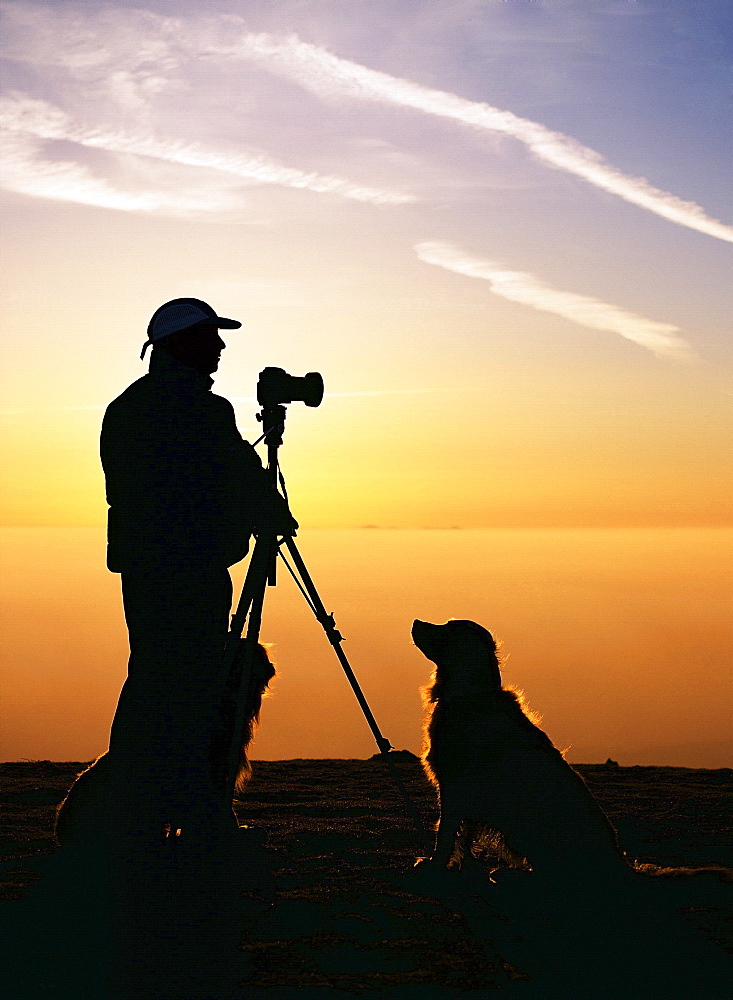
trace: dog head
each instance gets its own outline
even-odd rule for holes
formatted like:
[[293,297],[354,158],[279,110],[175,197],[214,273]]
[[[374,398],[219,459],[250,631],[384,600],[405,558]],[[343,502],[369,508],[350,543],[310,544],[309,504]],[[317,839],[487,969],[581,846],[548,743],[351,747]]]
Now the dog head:
[[415,619],[412,628],[412,637],[415,644],[426,657],[436,664],[435,676],[436,684],[440,685],[459,670],[464,681],[471,686],[475,684],[489,690],[501,690],[501,676],[494,638],[489,631],[473,621],[455,619],[439,625]]
[[[251,775],[251,767],[247,754],[247,749],[253,738],[258,724],[263,699],[268,693],[268,686],[276,673],[275,668],[270,659],[267,646],[257,643],[251,663],[250,680],[245,701],[243,714],[239,768],[236,777],[235,788],[238,793],[242,793]],[[237,655],[243,658],[247,656],[245,641],[241,639]]]
[[246,721],[252,720],[255,724],[259,722],[259,717],[262,701],[267,691],[270,682],[275,675],[275,668],[270,659],[267,645],[257,644],[251,666],[250,682],[246,701],[245,716]]

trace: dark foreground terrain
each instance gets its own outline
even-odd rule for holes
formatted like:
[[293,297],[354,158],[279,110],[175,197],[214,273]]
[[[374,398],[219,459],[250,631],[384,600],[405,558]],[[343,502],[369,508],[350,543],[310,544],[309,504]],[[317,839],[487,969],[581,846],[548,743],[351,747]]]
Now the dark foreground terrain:
[[[543,1000],[653,1000],[723,1000],[733,980],[733,885],[718,873],[665,877],[633,876],[627,885],[592,892],[544,890],[532,873],[504,871],[489,879],[493,864],[473,862],[460,873],[436,875],[412,866],[424,851],[383,760],[257,761],[245,799],[238,804],[241,842],[213,851],[180,842],[148,856],[89,856],[53,846],[53,811],[83,764],[31,762],[1,764],[3,820],[0,831],[3,943],[0,988],[11,1000],[67,998],[74,1000],[178,1000],[387,998],[425,1000],[496,995]],[[631,860],[659,866],[733,866],[733,771],[595,765],[578,767],[619,830],[621,844]],[[436,799],[414,756],[397,754],[394,760],[428,827],[436,820]]]

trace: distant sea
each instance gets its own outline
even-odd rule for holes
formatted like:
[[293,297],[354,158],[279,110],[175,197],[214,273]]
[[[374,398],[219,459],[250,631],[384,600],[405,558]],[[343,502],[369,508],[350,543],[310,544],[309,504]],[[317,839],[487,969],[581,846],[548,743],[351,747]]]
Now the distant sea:
[[[503,643],[505,683],[521,688],[549,734],[571,761],[715,768],[733,765],[729,710],[733,697],[730,597],[733,592],[733,529],[415,530],[302,530],[297,542],[323,599],[345,637],[345,649],[384,735],[397,747],[420,752],[422,711],[418,689],[428,681],[431,666],[410,642],[412,619],[471,618],[489,627]],[[104,750],[117,697],[126,672],[127,642],[116,576],[105,571],[104,529],[15,527],[0,531],[3,696],[0,759],[88,760]],[[263,759],[369,757],[377,748],[331,648],[286,571],[281,569],[278,585],[268,593],[261,639],[272,643],[278,672],[273,695],[264,705],[254,756]]]

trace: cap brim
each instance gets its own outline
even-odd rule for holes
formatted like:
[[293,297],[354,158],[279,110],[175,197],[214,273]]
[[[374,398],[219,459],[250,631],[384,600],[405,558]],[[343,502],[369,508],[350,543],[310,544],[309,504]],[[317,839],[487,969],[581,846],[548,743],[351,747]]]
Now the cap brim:
[[221,317],[217,317],[217,327],[220,329],[238,329],[242,326],[241,322],[231,319]]

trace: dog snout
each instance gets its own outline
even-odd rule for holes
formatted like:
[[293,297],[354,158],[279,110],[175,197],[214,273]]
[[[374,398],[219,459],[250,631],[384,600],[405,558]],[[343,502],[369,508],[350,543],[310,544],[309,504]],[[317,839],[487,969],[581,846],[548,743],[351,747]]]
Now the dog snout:
[[426,635],[431,627],[431,623],[430,623],[417,619],[413,621],[411,632],[413,641],[417,642],[418,638]]
[[416,619],[413,623],[411,632],[413,641],[423,654],[431,659],[434,651],[435,641],[437,637],[437,631],[440,626],[427,622]]

